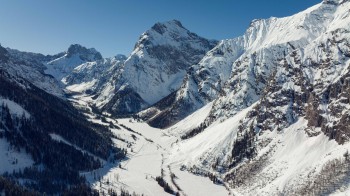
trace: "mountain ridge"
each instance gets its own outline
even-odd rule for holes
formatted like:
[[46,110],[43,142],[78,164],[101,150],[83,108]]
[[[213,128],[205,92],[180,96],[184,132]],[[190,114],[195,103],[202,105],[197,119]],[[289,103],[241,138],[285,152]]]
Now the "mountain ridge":
[[[174,20],[166,22],[157,23],[148,30],[143,33],[136,44],[133,52],[125,59],[121,60],[118,66],[108,65],[115,68],[107,70],[110,73],[102,73],[107,79],[106,85],[101,85],[97,88],[93,87],[94,94],[98,94],[95,98],[95,104],[101,111],[105,111],[113,114],[117,116],[132,115],[150,106],[177,89],[182,81],[188,67],[198,61],[205,53],[215,45],[216,41],[209,41],[185,29],[179,21]],[[75,69],[73,75],[77,75],[79,71],[84,72],[84,69]],[[78,85],[77,82],[71,83],[66,80],[68,86]],[[90,82],[92,82],[91,76],[87,76]],[[69,79],[75,76],[68,76]],[[150,84],[145,86],[145,83]],[[98,66],[98,63],[94,66]]]

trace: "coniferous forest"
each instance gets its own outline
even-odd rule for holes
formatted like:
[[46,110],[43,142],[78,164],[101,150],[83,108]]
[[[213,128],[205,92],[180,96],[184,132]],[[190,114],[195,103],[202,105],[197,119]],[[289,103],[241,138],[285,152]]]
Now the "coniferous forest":
[[[20,104],[32,115],[28,119],[24,114],[19,117],[12,115],[7,105],[5,104],[0,105],[0,130],[5,130],[0,133],[0,138],[5,139],[9,142],[11,147],[17,151],[24,151],[31,156],[35,164],[22,170],[16,170],[10,173],[6,172],[0,179],[0,190],[3,190],[10,195],[22,195],[43,193],[52,194],[65,192],[66,193],[94,193],[86,183],[84,177],[79,174],[79,171],[90,171],[101,167],[101,160],[111,160],[110,157],[114,159],[122,159],[125,155],[125,151],[112,145],[111,136],[108,128],[101,125],[97,125],[87,121],[80,112],[75,109],[72,105],[61,99],[49,94],[42,90],[37,88],[24,80],[21,80],[22,83],[31,87],[24,89],[15,81],[8,80],[9,77],[5,71],[0,71],[0,96]],[[52,139],[49,134],[56,134],[66,138],[71,145]],[[26,188],[21,188],[17,185],[22,178],[22,185]],[[78,149],[74,147],[75,145],[84,151]]]

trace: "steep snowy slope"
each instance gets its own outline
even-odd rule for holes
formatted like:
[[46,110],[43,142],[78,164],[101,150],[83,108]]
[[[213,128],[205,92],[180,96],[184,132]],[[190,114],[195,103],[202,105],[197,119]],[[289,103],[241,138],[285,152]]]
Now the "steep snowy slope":
[[184,28],[180,22],[175,20],[167,22],[155,24],[151,29],[142,34],[132,53],[125,62],[121,76],[115,88],[117,93],[104,109],[117,114],[122,114],[135,113],[156,102],[173,92],[179,88],[188,68],[193,64],[196,64],[204,55],[208,51],[215,45],[216,41],[210,41],[200,37]]
[[[153,104],[162,98],[168,95],[179,87],[185,74],[186,69],[191,65],[197,63],[209,49],[213,47],[216,42],[204,39],[184,28],[180,22],[175,20],[167,22],[155,24],[151,29],[142,34],[131,55],[125,62],[123,77],[127,78],[127,82],[130,86],[133,89],[149,104]],[[149,85],[144,86],[145,83]]]
[[47,68],[44,72],[53,76],[59,81],[61,81],[61,80],[72,72],[74,68],[86,62],[90,62],[100,60],[102,59],[102,55],[97,51],[93,48],[88,49],[82,46],[77,44],[73,44],[68,48],[67,52],[63,53],[62,56],[59,57],[46,63]]
[[[288,17],[279,19],[273,18],[266,20],[253,21],[252,25],[246,32],[245,39],[252,37],[257,39],[247,40],[248,47],[247,52],[240,57],[233,65],[233,70],[232,75],[225,85],[223,89],[227,95],[216,101],[212,112],[213,116],[229,116],[235,113],[236,109],[248,106],[258,100],[270,77],[273,77],[274,72],[279,65],[279,63],[286,55],[291,53],[296,49],[305,47],[321,35],[327,32],[329,26],[335,19],[337,9],[337,5],[324,2],[295,15]],[[225,106],[229,112],[221,112],[220,108]]]
[[[205,104],[219,97],[214,103],[213,109],[208,122],[219,117],[226,118],[233,115],[238,111],[250,105],[258,100],[261,95],[269,77],[271,76],[281,60],[288,54],[298,48],[303,48],[313,41],[328,30],[330,24],[334,22],[336,15],[336,6],[339,2],[328,1],[314,6],[302,12],[292,16],[283,18],[274,18],[254,20],[243,36],[229,40],[223,40],[200,61],[198,65],[194,65],[187,74],[186,78],[181,87],[172,97],[168,97],[162,101],[164,103],[161,108],[158,105],[139,115],[147,117],[151,125],[161,127],[166,127],[175,123],[191,113]],[[149,113],[153,113],[152,118],[149,117]]]
[[158,23],[141,35],[135,46],[134,50],[126,60],[121,56],[85,64],[74,69],[73,74],[66,77],[63,81],[69,86],[68,89],[74,90],[74,88],[82,87],[84,91],[89,90],[95,92],[95,105],[100,109],[116,115],[124,115],[133,114],[157,102],[170,94],[179,88],[186,74],[186,70],[192,65],[198,63],[205,53],[211,49],[216,45],[216,41],[210,41],[195,34],[184,28],[179,21],[174,20],[169,22]]
[[244,49],[241,45],[241,38],[230,40],[222,40],[215,48],[208,52],[198,64],[192,66],[188,71],[179,89],[175,92],[166,97],[158,103],[146,110],[138,114],[140,116],[148,121],[150,125],[163,128],[174,124],[212,100],[222,93],[222,87],[225,81],[227,81],[232,70],[232,63],[243,53]]
[[[108,58],[93,62],[88,62],[80,65],[75,68],[70,75],[66,76],[62,81],[67,85],[67,89],[74,92],[84,92],[88,94],[103,94],[104,96],[101,95],[99,97],[100,99],[105,100],[109,100],[105,96],[113,96],[113,91],[107,91],[106,93],[102,93],[101,90],[109,88],[106,86],[113,86],[115,78],[112,76],[118,75],[123,64],[126,59],[125,55],[118,55],[112,58]],[[102,101],[97,100],[98,106],[105,103]]]
[[[222,87],[217,99],[202,110],[206,111],[210,108],[210,112],[195,113],[167,130],[183,140],[177,143],[167,164],[209,177],[215,182],[223,182],[235,192],[245,195],[272,195],[276,194],[299,195],[317,195],[335,193],[347,190],[350,172],[348,151],[350,150],[349,136],[349,108],[350,38],[350,1],[333,0],[323,2],[305,11],[287,18],[254,21],[244,37],[235,39],[239,44],[241,39],[245,40],[243,46],[244,51],[232,64],[232,73]],[[189,128],[182,124],[195,121],[196,128]],[[190,92],[186,89],[199,89],[201,88],[191,88],[187,85],[183,92]],[[198,123],[196,119],[203,119],[202,123]],[[200,86],[200,81],[192,84]],[[236,43],[231,51],[236,50]],[[201,114],[206,115],[206,121]]]
[[[2,157],[0,161],[0,174],[11,171],[16,170],[23,169],[30,166],[34,164],[32,157],[25,153],[23,148],[17,148],[13,146],[4,138],[6,133],[5,127],[0,126],[0,156]],[[3,113],[7,112],[13,118],[18,118],[23,117],[27,119],[30,119],[30,114],[19,105],[16,103],[8,99],[4,99],[4,98],[0,96],[0,113],[1,118],[4,114]],[[2,111],[6,108],[7,111]]]
[[[2,158],[0,175],[8,179],[22,182],[25,187],[41,192],[53,194],[60,193],[68,189],[85,182],[80,176],[78,172],[91,170],[100,167],[102,163],[115,158],[123,158],[124,155],[118,147],[112,146],[111,134],[107,128],[87,121],[85,117],[66,100],[52,95],[37,87],[27,80],[0,67],[0,147]],[[61,138],[61,141],[56,139],[57,137]],[[1,61],[0,65],[5,65]],[[55,139],[52,135],[56,135]]]
[[48,55],[47,56],[40,54],[25,52],[20,51],[7,48],[0,47],[0,69],[5,70],[13,75],[13,76],[26,79],[31,82],[38,87],[47,92],[56,96],[63,97],[63,93],[62,86],[51,76],[44,73],[45,67],[44,62],[57,58],[60,54],[52,56]]

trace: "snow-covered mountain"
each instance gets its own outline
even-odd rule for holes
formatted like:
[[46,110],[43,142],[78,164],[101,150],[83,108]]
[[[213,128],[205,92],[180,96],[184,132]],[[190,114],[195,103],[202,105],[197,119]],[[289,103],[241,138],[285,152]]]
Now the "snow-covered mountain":
[[149,120],[152,125],[160,127],[166,127],[181,119],[201,107],[219,97],[215,102],[210,118],[233,116],[238,111],[254,103],[259,99],[268,79],[284,57],[286,55],[298,48],[304,48],[320,36],[329,30],[329,25],[333,23],[341,23],[336,20],[336,5],[345,3],[347,2],[325,1],[321,5],[317,5],[293,16],[282,18],[274,18],[254,20],[243,36],[236,38],[227,40],[223,40],[201,60],[198,64],[191,67],[181,87],[173,97],[168,97],[162,101],[165,105],[163,103],[160,110],[158,105],[140,114],[149,118],[149,113],[153,114]]
[[[127,59],[121,56],[85,64],[74,69],[73,74],[68,76],[64,81],[68,85],[68,89],[73,89],[79,86],[84,87],[84,91],[93,91],[96,96],[94,97],[96,106],[100,109],[116,115],[134,114],[157,102],[179,88],[188,68],[192,65],[198,63],[205,53],[214,47],[217,42],[205,39],[185,29],[179,21],[174,20],[169,22],[158,23],[141,35],[133,51]],[[94,84],[99,82],[99,86]]]
[[1,59],[0,69],[6,70],[10,74],[15,77],[23,78],[31,82],[38,87],[47,92],[56,96],[63,98],[64,94],[62,85],[50,75],[45,74],[44,71],[46,69],[45,62],[49,61],[58,57],[61,54],[51,56],[50,54],[46,56],[41,54],[26,52],[22,52],[14,49],[4,48],[0,46],[0,61]]
[[[282,18],[274,18],[253,21],[244,36],[222,42],[205,56],[198,65],[193,66],[193,70],[188,73],[185,81],[172,100],[163,112],[160,122],[183,115],[181,107],[173,107],[187,104],[195,107],[188,114],[204,104],[204,112],[196,112],[168,129],[169,134],[177,135],[183,139],[174,150],[170,163],[186,169],[192,172],[210,176],[215,181],[223,182],[235,192],[245,195],[269,195],[273,194],[310,195],[329,194],[340,189],[345,190],[349,187],[349,160],[346,152],[350,149],[348,128],[349,102],[349,90],[348,86],[350,58],[350,19],[350,1],[333,0],[323,2],[293,16]],[[222,69],[230,71],[230,75],[220,75]],[[332,168],[333,173],[328,171]]]
[[[0,182],[0,195],[38,195],[32,189],[43,193],[56,194],[60,192],[69,191],[71,187],[81,186],[82,181],[79,171],[86,171],[98,168],[114,154],[121,159],[125,154],[112,145],[111,135],[107,128],[88,121],[84,115],[74,107],[63,95],[63,86],[53,77],[44,73],[45,66],[44,62],[57,58],[57,56],[46,56],[39,54],[27,53],[0,47],[0,153],[1,157]],[[87,191],[91,191],[89,187],[83,184]],[[17,183],[19,179],[24,179],[21,184]]]
[[78,44],[74,44],[70,46],[66,52],[62,53],[59,57],[48,62],[46,62],[47,69],[45,71],[46,74],[49,74],[53,76],[59,81],[60,81],[66,76],[70,74],[73,70],[73,69],[82,64],[86,62],[91,62],[95,61],[100,60],[102,59],[102,55],[97,51],[93,48],[88,49]]
[[[107,162],[102,166],[88,156],[76,155],[90,163],[80,167],[73,162],[68,162],[71,170],[96,169],[92,172],[82,172],[94,188],[101,190],[118,187],[142,193],[161,195],[167,193],[185,195],[223,195],[229,193],[233,195],[327,195],[334,194],[345,195],[350,193],[350,141],[350,0],[323,0],[322,2],[302,12],[287,17],[253,20],[243,36],[218,42],[205,39],[185,29],[180,22],[175,20],[156,24],[140,36],[130,56],[119,55],[105,59],[94,49],[73,45],[66,52],[51,56],[21,52],[0,47],[0,126],[0,149],[8,148],[11,137],[5,143],[1,136],[15,123],[12,134],[16,135],[21,127],[27,125],[27,119],[34,119],[43,141],[54,140],[83,150],[107,160],[112,146],[127,148],[127,159],[117,163]],[[10,169],[22,168],[39,161],[37,155],[32,159],[25,154],[12,152],[5,162]],[[63,91],[74,92],[69,99],[86,113],[84,117],[69,105],[63,97]],[[18,156],[23,164],[11,166],[8,161]],[[112,117],[134,115],[137,119],[117,119]],[[52,162],[53,157],[60,157],[57,153],[44,160]],[[191,185],[200,186],[202,190],[194,189]],[[42,153],[52,153],[51,148]],[[37,140],[27,140],[33,143]]]
[[[72,73],[65,77],[61,80],[67,85],[67,89],[74,92],[78,92],[82,93],[93,94],[101,93],[100,91],[108,86],[112,86],[115,79],[113,76],[117,75],[126,59],[125,55],[118,55],[114,57],[102,59],[97,61],[84,63],[78,66],[73,69]],[[111,91],[105,96],[113,96]]]

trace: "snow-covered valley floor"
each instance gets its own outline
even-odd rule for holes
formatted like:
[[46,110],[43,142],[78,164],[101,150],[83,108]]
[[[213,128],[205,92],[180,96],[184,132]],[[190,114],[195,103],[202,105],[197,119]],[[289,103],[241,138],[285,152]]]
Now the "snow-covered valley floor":
[[[274,131],[263,134],[260,138],[271,139],[270,145],[260,150],[257,158],[262,157],[265,152],[272,151],[267,165],[262,168],[261,174],[257,175],[252,174],[251,179],[246,185],[233,189],[226,184],[215,184],[208,178],[188,172],[183,166],[201,165],[203,160],[212,161],[214,155],[229,154],[232,140],[236,137],[239,123],[254,105],[239,112],[233,117],[223,122],[215,122],[208,127],[203,132],[188,140],[181,140],[180,136],[201,124],[210,111],[212,104],[210,103],[168,129],[163,130],[151,127],[146,123],[132,118],[120,119],[110,118],[108,114],[99,116],[90,112],[86,114],[90,121],[108,126],[113,134],[113,142],[117,147],[127,149],[127,157],[120,162],[105,161],[103,168],[89,172],[82,172],[94,189],[107,193],[110,188],[116,191],[126,190],[132,193],[155,196],[170,195],[158,183],[157,178],[161,177],[172,189],[176,193],[189,196],[236,195],[270,195],[276,193],[280,190],[289,190],[289,188],[298,186],[302,187],[307,184],[302,182],[314,176],[318,177],[314,171],[320,171],[327,162],[336,159],[342,159],[344,153],[350,149],[350,144],[339,145],[333,140],[329,140],[325,135],[320,134],[316,137],[308,137],[305,132],[307,121],[301,117],[298,122],[281,132]],[[76,96],[70,100],[77,106],[92,111],[89,107],[90,97]],[[350,195],[349,183],[339,185],[339,190],[332,193],[336,195]]]
[[[127,158],[117,163],[106,162],[103,168],[90,172],[84,172],[82,173],[96,190],[107,192],[109,188],[118,191],[122,189],[139,194],[155,196],[162,195],[170,195],[156,182],[156,177],[162,176],[166,183],[170,185],[175,192],[179,192],[182,195],[228,195],[229,191],[222,185],[215,184],[206,177],[198,176],[181,170],[177,159],[173,159],[173,153],[177,147],[178,138],[167,133],[167,130],[163,130],[151,127],[146,123],[129,118],[125,119],[113,119],[105,116],[105,120],[97,119],[95,115],[91,114],[88,118],[93,122],[107,125],[111,122],[120,128],[110,128],[115,137],[113,140],[116,146],[127,149]],[[79,107],[88,107],[89,97],[76,97],[71,100]]]

